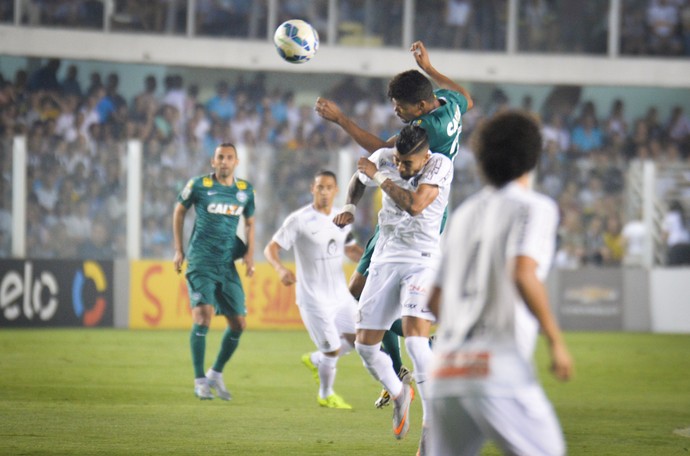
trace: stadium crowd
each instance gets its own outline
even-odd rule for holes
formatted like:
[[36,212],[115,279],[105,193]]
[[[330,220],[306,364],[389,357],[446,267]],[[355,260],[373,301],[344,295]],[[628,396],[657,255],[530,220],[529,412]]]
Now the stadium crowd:
[[[34,72],[18,71],[13,80],[0,76],[0,161],[2,172],[0,183],[0,255],[9,256],[11,229],[11,154],[14,135],[25,135],[28,149],[27,256],[33,258],[125,258],[125,193],[127,140],[140,140],[143,145],[142,256],[146,258],[171,258],[171,212],[177,193],[191,175],[209,172],[209,160],[216,145],[226,140],[236,143],[240,151],[240,159],[248,163],[246,176],[257,188],[257,245],[264,245],[286,214],[309,201],[308,179],[322,168],[336,169],[338,150],[349,150],[354,158],[364,153],[341,129],[321,119],[310,105],[297,105],[295,94],[266,86],[265,74],[248,74],[232,82],[220,80],[214,88],[201,88],[172,73],[161,82],[151,75],[144,80],[142,90],[129,100],[121,95],[118,74],[92,74],[87,87],[80,86],[77,67],[71,65],[59,79],[60,60],[50,60]],[[624,260],[624,226],[631,221],[623,209],[624,176],[630,161],[637,158],[667,163],[685,163],[690,153],[690,120],[680,104],[664,119],[656,106],[650,106],[646,115],[627,124],[624,99],[615,100],[609,112],[599,113],[592,102],[580,99],[577,88],[557,88],[536,115],[542,119],[545,155],[539,167],[537,188],[558,200],[561,212],[557,265],[570,268],[585,264],[618,265]],[[371,79],[362,87],[353,77],[344,77],[324,95],[336,101],[358,124],[386,139],[402,128],[385,96],[385,80]],[[488,116],[512,106],[533,110],[530,98],[515,103],[498,89],[463,117],[463,148],[457,159],[452,201],[453,206],[480,187],[470,147],[473,129]],[[373,209],[368,219],[357,220],[360,239],[368,239],[375,215]],[[201,98],[203,91],[214,95]]]
[[[18,17],[20,23],[32,26],[65,27],[97,30],[106,27],[113,31],[184,35],[188,32],[188,2],[164,0],[143,2],[134,0],[26,0]],[[605,54],[607,50],[609,2],[596,0],[581,2],[550,0],[520,0],[518,7],[518,50],[532,52]],[[418,38],[431,47],[492,51],[505,50],[507,42],[508,0],[427,0],[415,4],[414,25]],[[690,56],[690,0],[627,0],[621,3],[620,54],[625,55]],[[341,44],[401,46],[403,13],[400,0],[338,0],[336,5],[338,22],[336,42]],[[193,32],[197,36],[222,36],[261,39],[267,29],[268,7],[266,2],[247,0],[195,0]],[[328,40],[329,1],[325,0],[292,0],[278,2],[277,23],[292,18],[303,18],[315,25],[324,43]],[[0,23],[12,23],[15,17],[15,0],[0,0]]]

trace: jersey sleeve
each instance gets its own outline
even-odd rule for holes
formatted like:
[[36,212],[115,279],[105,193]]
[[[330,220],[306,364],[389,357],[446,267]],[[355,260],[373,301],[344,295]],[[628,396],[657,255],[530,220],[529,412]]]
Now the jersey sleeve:
[[178,202],[188,209],[195,201],[196,197],[194,190],[194,186],[196,179],[192,178],[185,185],[178,195],[177,200]]
[[432,154],[428,162],[425,166],[424,170],[419,180],[419,185],[425,184],[434,185],[440,187],[444,187],[450,185],[453,175],[454,170],[451,160],[444,156],[439,154]]
[[461,114],[466,114],[468,106],[468,101],[466,97],[461,93],[446,89],[438,89],[434,92],[438,98],[445,98],[458,104]]
[[274,235],[272,238],[279,246],[285,250],[290,250],[293,246],[297,238],[299,231],[299,219],[295,213],[293,213],[286,218],[282,225]]
[[[376,187],[377,183],[363,173],[359,171],[359,179],[361,183],[368,187]],[[367,158],[372,162],[376,164],[379,163],[383,149],[379,149],[373,153]]]
[[520,212],[518,221],[515,225],[517,229],[517,243],[515,253],[516,256],[527,256],[534,259],[539,262],[545,258],[544,252],[553,251],[555,243],[558,220],[558,213],[555,205],[551,200],[541,199],[525,205]]

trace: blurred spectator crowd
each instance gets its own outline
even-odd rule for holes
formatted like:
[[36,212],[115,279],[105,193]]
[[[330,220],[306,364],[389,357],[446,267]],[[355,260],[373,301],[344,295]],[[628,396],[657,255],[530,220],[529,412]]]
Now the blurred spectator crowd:
[[[59,79],[60,60],[50,60],[33,72],[18,71],[12,81],[0,75],[0,255],[10,255],[12,142],[15,135],[25,135],[28,149],[27,256],[33,258],[121,258],[126,256],[126,141],[137,140],[143,144],[142,257],[171,259],[171,213],[178,192],[190,177],[212,171],[208,163],[217,144],[228,141],[237,144],[247,175],[238,175],[253,182],[257,190],[257,241],[263,246],[289,212],[310,201],[309,186],[314,173],[323,168],[336,169],[339,151],[347,151],[354,160],[364,153],[340,128],[322,120],[314,112],[312,103],[298,105],[294,92],[267,87],[265,73],[246,74],[233,81],[220,80],[214,87],[200,87],[173,73],[165,78],[146,77],[139,92],[129,100],[121,95],[118,74],[91,74],[87,87],[80,86],[77,67],[69,66]],[[556,87],[537,113],[528,97],[515,103],[498,88],[486,99],[475,100],[475,108],[463,117],[463,148],[457,159],[452,201],[455,206],[480,187],[470,148],[472,132],[484,119],[505,108],[525,108],[541,119],[544,138],[544,152],[536,182],[538,188],[558,201],[561,212],[557,266],[634,264],[634,249],[640,237],[638,219],[625,211],[623,195],[627,168],[634,159],[648,159],[667,164],[687,164],[690,153],[690,119],[680,104],[663,118],[656,106],[650,106],[646,114],[629,124],[625,114],[625,100],[617,99],[607,112],[598,112],[591,101],[581,100],[578,87]],[[395,134],[402,127],[385,95],[386,80],[369,78],[364,84],[352,77],[342,77],[323,95],[335,100],[359,125],[385,139]],[[359,214],[357,229],[361,242],[366,242],[373,226],[374,210]],[[686,224],[684,213],[679,219],[682,226]],[[342,192],[348,182],[340,182]]]
[[[263,0],[164,0],[24,0],[18,3],[14,0],[0,0],[0,22],[14,22],[15,6],[20,5],[19,23],[34,26],[63,27],[179,35],[220,36],[268,40],[269,1]],[[610,0],[519,0],[516,26],[519,51],[533,52],[606,54],[608,42]],[[509,0],[426,0],[415,2],[412,17],[416,39],[421,39],[430,47],[491,51],[506,51],[509,14]],[[690,0],[625,0],[620,3],[620,54],[627,55],[690,56]],[[337,24],[333,42],[344,45],[384,46],[402,46],[404,11],[402,0],[337,0],[334,4]],[[323,42],[329,41],[330,0],[285,0],[275,3],[277,23],[293,18],[309,20],[317,29]],[[191,15],[188,10],[191,4],[194,8]]]

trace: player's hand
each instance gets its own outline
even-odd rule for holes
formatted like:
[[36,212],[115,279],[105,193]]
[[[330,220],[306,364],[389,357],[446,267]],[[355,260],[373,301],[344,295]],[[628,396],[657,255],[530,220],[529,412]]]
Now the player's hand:
[[550,350],[551,352],[551,371],[556,378],[561,381],[567,381],[573,376],[573,361],[564,343],[553,344]]
[[333,221],[337,226],[341,228],[347,225],[354,223],[355,218],[353,214],[349,212],[341,212],[334,217]]
[[243,257],[243,261],[246,267],[246,276],[248,277],[252,277],[255,271],[254,263],[252,255],[246,255]]
[[180,274],[182,270],[182,266],[184,262],[185,258],[185,254],[183,252],[177,251],[176,250],[173,261],[175,270],[178,274]]
[[336,103],[330,100],[320,97],[318,97],[315,104],[315,110],[318,115],[326,120],[336,123],[338,123],[343,116],[342,112]]
[[290,270],[286,268],[283,268],[280,272],[280,279],[282,284],[286,286],[290,286],[296,283],[296,277],[294,273]]
[[427,69],[431,67],[431,65],[428,53],[422,41],[415,41],[411,46],[410,50],[412,53],[417,64],[422,70],[427,71]]
[[374,163],[365,157],[360,157],[357,164],[357,169],[371,179],[378,170],[378,169]]

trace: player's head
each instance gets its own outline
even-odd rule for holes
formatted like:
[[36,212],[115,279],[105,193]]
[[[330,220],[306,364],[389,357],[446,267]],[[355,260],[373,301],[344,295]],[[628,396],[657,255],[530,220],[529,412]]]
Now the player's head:
[[394,109],[397,116],[406,122],[408,122],[428,112],[433,109],[435,98],[431,82],[420,72],[416,70],[409,70],[398,74],[391,79],[388,86],[388,96],[394,104]]
[[313,196],[313,204],[316,210],[324,209],[329,210],[333,204],[334,199],[338,191],[336,175],[332,172],[327,170],[320,170],[315,176],[311,186],[311,192]]
[[473,137],[475,155],[482,173],[488,182],[492,185],[499,188],[520,177],[536,167],[542,147],[542,139],[539,126],[532,116],[523,111],[509,110],[497,114],[488,120],[478,129]]
[[429,150],[428,138],[425,130],[420,127],[408,125],[401,130],[397,137],[395,145],[396,150],[394,156],[394,161],[400,174],[404,179],[408,179],[420,172],[428,160],[431,154]]
[[239,162],[235,145],[229,142],[227,143],[223,143],[216,147],[213,157],[211,161],[211,165],[215,172],[218,179],[224,179],[233,176],[235,168]]

